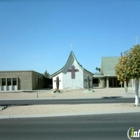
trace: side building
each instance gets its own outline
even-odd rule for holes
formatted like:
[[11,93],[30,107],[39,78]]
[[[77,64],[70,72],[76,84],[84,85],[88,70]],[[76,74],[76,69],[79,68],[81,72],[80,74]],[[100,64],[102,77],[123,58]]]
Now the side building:
[[31,71],[0,71],[0,91],[5,91],[10,90],[8,91],[17,90],[32,90],[41,89],[45,87],[46,86],[45,83],[46,79],[45,79],[44,75],[34,71],[30,70]]
[[99,73],[94,75],[93,78],[93,85],[95,85],[102,88],[117,87],[121,87],[121,85],[120,85],[118,80],[117,79],[115,71],[115,65],[117,65],[119,58],[120,57],[102,57],[101,64],[100,72]]
[[[117,78],[115,71],[115,67],[118,63],[118,61],[120,57],[116,57],[114,56],[112,57],[102,57],[101,64],[100,72],[98,74],[94,74],[93,79],[93,87],[94,85],[101,88],[117,87],[124,87],[124,84],[127,84],[125,83],[121,85]],[[134,83],[132,78],[131,80],[130,78],[128,85],[130,87],[132,87],[133,83]]]

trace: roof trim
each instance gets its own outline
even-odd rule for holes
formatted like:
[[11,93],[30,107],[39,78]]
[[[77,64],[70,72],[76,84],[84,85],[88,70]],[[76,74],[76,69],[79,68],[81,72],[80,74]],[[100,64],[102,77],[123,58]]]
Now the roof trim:
[[43,74],[33,70],[2,70],[4,71],[0,71],[0,73],[6,73],[13,72],[11,73],[20,72],[33,72],[43,75],[45,74]]
[[86,71],[94,75],[93,73],[83,68],[81,64],[80,66],[80,64],[77,60],[75,56],[73,51],[71,51],[67,61],[65,65],[59,70],[54,73],[50,76],[51,78],[62,72],[63,69],[67,66],[70,59],[70,57],[72,54],[74,58],[81,69]]

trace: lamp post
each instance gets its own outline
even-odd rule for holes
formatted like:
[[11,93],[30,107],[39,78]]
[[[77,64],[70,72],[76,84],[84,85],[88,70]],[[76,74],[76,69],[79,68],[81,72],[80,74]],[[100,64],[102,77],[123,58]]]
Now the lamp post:
[[36,77],[36,81],[37,93],[37,99],[38,97],[38,77]]

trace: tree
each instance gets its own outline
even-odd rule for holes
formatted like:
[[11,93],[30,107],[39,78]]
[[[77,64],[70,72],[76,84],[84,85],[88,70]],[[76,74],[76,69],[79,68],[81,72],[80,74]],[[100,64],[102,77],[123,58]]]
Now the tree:
[[45,70],[44,75],[46,78],[50,78],[50,74],[46,71],[48,70]]
[[140,44],[136,45],[132,48],[130,50],[127,54],[121,56],[121,58],[120,58],[118,63],[115,68],[117,77],[120,82],[123,83],[125,81],[129,81],[127,80],[131,78],[135,79],[135,105],[138,106],[139,104],[139,86],[140,70],[140,45],[138,45]]
[[96,70],[100,72],[102,70],[100,68],[96,67]]
[[139,85],[140,71],[140,45],[138,44],[139,45],[135,45],[131,50],[129,56],[129,69],[131,77],[135,79],[135,105],[138,106],[139,104]]
[[128,89],[128,82],[130,77],[128,69],[129,65],[128,66],[129,62],[129,58],[127,54],[126,56],[125,52],[123,56],[122,54],[118,62],[118,63],[115,68],[116,72],[117,79],[120,81],[120,84],[124,84],[122,83],[126,82],[125,89],[126,93]]

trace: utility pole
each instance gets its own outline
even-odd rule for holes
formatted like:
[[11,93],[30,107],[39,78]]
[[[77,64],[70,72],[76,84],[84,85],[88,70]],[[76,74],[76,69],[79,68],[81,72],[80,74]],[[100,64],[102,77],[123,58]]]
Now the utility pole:
[[136,46],[138,44],[139,38],[140,37],[136,36]]

